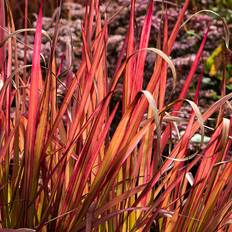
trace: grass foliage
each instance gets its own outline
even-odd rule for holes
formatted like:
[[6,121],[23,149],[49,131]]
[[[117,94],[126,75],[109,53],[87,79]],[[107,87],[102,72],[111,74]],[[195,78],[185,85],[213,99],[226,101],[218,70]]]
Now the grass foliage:
[[[226,82],[222,79],[220,99],[200,112],[198,105],[198,99],[202,77],[196,74],[207,39],[207,28],[179,96],[175,99],[173,93],[180,79],[170,58],[171,52],[184,19],[190,0],[185,0],[170,34],[168,30],[168,17],[164,9],[162,18],[163,22],[157,41],[157,48],[148,48],[151,34],[152,16],[156,2],[152,0],[148,2],[142,29],[138,37],[135,37],[135,0],[130,1],[130,16],[127,34],[114,71],[109,72],[107,51],[108,27],[112,19],[100,11],[98,0],[86,1],[82,32],[82,59],[76,72],[71,69],[63,70],[62,63],[57,65],[56,45],[59,37],[59,20],[62,2],[59,1],[54,35],[51,41],[51,51],[49,60],[44,63],[41,52],[41,40],[46,32],[42,32],[42,9],[46,7],[47,1],[37,1],[40,5],[35,34],[32,64],[27,64],[25,59],[24,66],[18,66],[16,33],[13,16],[8,0],[0,2],[0,42],[0,78],[1,83],[0,98],[0,223],[2,228],[30,228],[39,231],[73,232],[80,231],[150,231],[151,227],[155,231],[232,231],[231,219],[232,201],[232,173],[231,154],[232,118],[225,118],[224,107],[232,99],[232,93],[226,95]],[[144,79],[146,57],[148,53],[155,53],[155,63],[147,85]],[[201,142],[194,153],[190,152],[191,139],[196,133],[201,134]],[[187,103],[192,107],[188,120],[181,119],[178,114]],[[187,100],[189,88],[194,78],[198,78],[194,99]],[[172,131],[178,131],[178,124],[184,121],[186,125],[185,132],[174,141]],[[167,91],[167,76],[173,77],[173,91]],[[206,127],[208,119],[213,116],[217,119],[214,127]],[[57,93],[61,80],[66,87],[62,97]],[[25,15],[25,28],[17,32],[25,34],[26,44],[27,26]],[[71,59],[71,54],[67,52],[65,59]],[[8,28],[8,36],[1,28]],[[206,144],[204,139],[206,135],[210,138]],[[25,13],[29,2],[25,0]],[[115,73],[110,78],[107,73]],[[28,49],[25,44],[25,57]]]

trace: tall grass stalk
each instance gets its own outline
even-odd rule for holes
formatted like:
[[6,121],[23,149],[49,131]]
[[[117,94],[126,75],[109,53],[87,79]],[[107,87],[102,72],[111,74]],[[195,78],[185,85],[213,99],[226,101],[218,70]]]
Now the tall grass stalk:
[[[99,0],[86,1],[82,30],[82,57],[77,71],[62,69],[64,63],[58,64],[56,50],[59,33],[62,1],[58,1],[55,30],[51,43],[51,51],[49,59],[44,63],[41,58],[42,28],[42,9],[46,7],[49,1],[37,1],[40,5],[34,41],[32,64],[27,64],[26,56],[23,66],[19,66],[14,21],[9,1],[0,1],[0,38],[1,42],[0,57],[0,226],[7,229],[27,228],[38,231],[74,232],[81,231],[148,231],[152,228],[157,231],[231,231],[232,189],[231,139],[232,135],[232,118],[226,118],[221,109],[232,99],[232,93],[226,95],[224,91],[220,99],[202,112],[199,108],[198,101],[202,77],[196,74],[208,36],[207,28],[179,96],[175,98],[173,94],[180,78],[177,74],[170,56],[182,24],[190,1],[185,0],[171,33],[167,12],[163,9],[163,26],[160,31],[158,48],[148,48],[151,38],[152,16],[157,3],[152,0],[148,2],[140,35],[135,37],[136,1],[130,0],[130,15],[127,34],[114,72],[109,72],[107,47],[110,19],[100,9]],[[172,138],[172,133],[182,119],[177,114],[188,103],[192,108],[184,133],[176,142]],[[146,65],[146,57],[148,53],[156,54],[152,74],[146,85],[145,79]],[[190,153],[191,138],[197,133],[201,133],[201,144],[195,149],[195,153]],[[194,99],[187,99],[189,90],[194,78],[199,78]],[[209,132],[205,126],[209,117],[215,117],[218,123]],[[167,92],[167,81],[171,72],[173,80],[173,91]],[[57,92],[61,80],[67,84],[62,97]],[[28,1],[25,0],[25,29],[27,29]],[[22,30],[25,34],[25,56],[27,55],[27,31]],[[204,143],[204,136],[209,136],[209,141]],[[72,60],[69,52],[65,59]],[[9,35],[2,29],[6,27]]]

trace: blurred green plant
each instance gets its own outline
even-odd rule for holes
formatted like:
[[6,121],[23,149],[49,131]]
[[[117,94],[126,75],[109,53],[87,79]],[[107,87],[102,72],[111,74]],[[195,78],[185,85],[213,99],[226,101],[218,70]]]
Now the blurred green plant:
[[232,0],[216,0],[216,4],[220,7],[228,7],[226,8],[232,9]]
[[[223,77],[223,68],[222,70],[224,59],[224,52],[223,52],[225,48],[223,44],[221,44],[213,51],[211,55],[207,60],[205,66],[205,70],[210,76],[215,78],[220,81],[222,81]],[[229,64],[226,64],[225,71],[226,73],[225,75],[226,87],[229,91],[230,90],[232,89],[232,65],[231,63],[227,63]]]

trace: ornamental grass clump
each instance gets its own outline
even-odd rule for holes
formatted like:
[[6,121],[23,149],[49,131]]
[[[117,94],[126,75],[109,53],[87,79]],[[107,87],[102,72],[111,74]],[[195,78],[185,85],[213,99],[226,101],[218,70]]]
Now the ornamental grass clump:
[[[48,4],[42,0],[35,30],[28,27],[26,22],[24,29],[15,30],[13,15],[8,1],[1,1],[0,6],[1,15],[0,20],[0,70],[1,74],[0,109],[0,223],[5,230],[23,228],[39,231],[73,232],[82,231],[231,231],[232,189],[232,169],[231,158],[232,118],[225,117],[224,108],[231,103],[232,93],[226,94],[225,88],[226,82],[222,79],[221,98],[211,105],[199,110],[198,101],[203,75],[196,75],[196,70],[202,62],[201,58],[209,31],[207,28],[179,95],[174,94],[180,78],[170,57],[179,31],[183,29],[185,16],[190,0],[185,0],[173,28],[169,31],[169,19],[164,6],[162,27],[157,38],[157,48],[150,48],[153,9],[160,3],[149,0],[140,34],[135,36],[136,4],[135,0],[130,0],[130,15],[127,33],[114,70],[109,73],[108,66],[107,43],[109,35],[108,28],[114,17],[110,18],[100,10],[99,0],[85,1],[85,14],[81,28],[82,44],[82,56],[76,71],[72,67],[73,57],[68,46],[63,58],[57,56],[56,49],[58,42],[62,1],[58,1],[57,11],[54,17],[55,22],[54,34],[51,39],[42,28],[42,9]],[[18,58],[17,33],[24,33],[24,65],[19,65]],[[27,33],[35,33],[33,50],[32,63],[27,63]],[[153,53],[155,62],[149,80],[145,79],[147,53]],[[50,41],[50,53],[48,61],[41,52],[42,36],[48,37]],[[188,94],[194,78],[198,79],[194,99],[188,99]],[[187,120],[181,118],[178,113],[187,105],[191,106],[191,111]],[[201,140],[191,153],[189,147],[195,134],[201,134]],[[215,117],[216,121],[214,127],[205,126],[210,117]],[[226,47],[229,51],[229,31],[225,24]],[[180,136],[178,125],[185,121],[185,132]],[[167,81],[171,77],[173,84],[169,92]],[[63,87],[62,94],[57,93],[61,83]],[[65,60],[71,65],[64,69]],[[29,2],[25,1],[25,13]],[[173,140],[173,133],[177,136]]]

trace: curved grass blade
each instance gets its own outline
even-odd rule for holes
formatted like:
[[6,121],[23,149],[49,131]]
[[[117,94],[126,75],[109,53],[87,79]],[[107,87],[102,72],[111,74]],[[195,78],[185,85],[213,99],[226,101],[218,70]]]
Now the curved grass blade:
[[204,13],[212,15],[218,17],[222,22],[224,27],[225,33],[225,37],[224,39],[226,47],[230,52],[232,52],[230,48],[230,31],[228,26],[224,18],[217,13],[212,10],[204,9],[202,10],[201,10],[195,13],[188,18],[181,26],[181,28],[185,26],[192,18],[200,14]]

